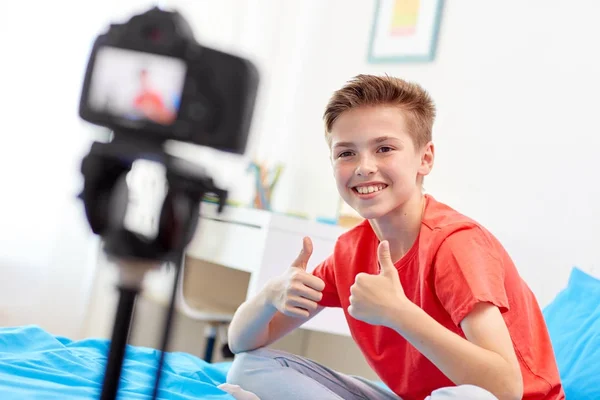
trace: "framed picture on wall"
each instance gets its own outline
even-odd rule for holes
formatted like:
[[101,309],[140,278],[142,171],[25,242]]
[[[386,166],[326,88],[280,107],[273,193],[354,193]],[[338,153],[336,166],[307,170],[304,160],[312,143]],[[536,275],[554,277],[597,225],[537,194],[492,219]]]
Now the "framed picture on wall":
[[434,60],[435,56],[440,23],[443,6],[443,0],[375,0],[375,9],[368,52],[368,62],[373,63],[396,62],[429,62]]

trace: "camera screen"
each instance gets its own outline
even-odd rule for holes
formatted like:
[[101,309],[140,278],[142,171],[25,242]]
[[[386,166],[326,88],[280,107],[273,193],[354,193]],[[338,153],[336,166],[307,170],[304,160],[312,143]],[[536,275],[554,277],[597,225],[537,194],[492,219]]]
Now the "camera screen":
[[180,59],[159,55],[130,50],[111,47],[104,47],[98,50],[92,74],[88,99],[88,106],[96,112],[132,120],[148,121],[163,125],[170,125],[176,120],[180,105],[182,92],[186,73],[186,64]]

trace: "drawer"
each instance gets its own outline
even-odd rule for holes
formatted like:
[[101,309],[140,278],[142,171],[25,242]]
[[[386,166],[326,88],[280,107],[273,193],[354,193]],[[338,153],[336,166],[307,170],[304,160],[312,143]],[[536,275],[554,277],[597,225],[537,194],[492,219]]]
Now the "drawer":
[[258,270],[260,266],[264,248],[267,228],[261,225],[220,219],[202,215],[199,219],[197,231],[187,249],[188,256],[235,269],[252,273]]
[[313,245],[313,253],[309,260],[306,271],[311,272],[314,268],[331,254],[335,245],[336,237],[319,237],[311,235],[311,230],[307,227],[302,231],[286,231],[269,227],[269,233],[265,240],[263,256],[260,267],[252,277],[249,285],[248,297],[252,296],[262,289],[268,280],[283,273],[287,269],[288,269],[299,254],[302,248],[302,241],[304,236],[311,237]]

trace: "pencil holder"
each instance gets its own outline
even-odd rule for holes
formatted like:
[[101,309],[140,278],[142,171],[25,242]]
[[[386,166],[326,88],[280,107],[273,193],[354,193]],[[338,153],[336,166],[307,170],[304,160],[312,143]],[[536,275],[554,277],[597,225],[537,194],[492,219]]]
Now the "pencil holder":
[[255,180],[255,194],[253,200],[253,207],[258,209],[271,210],[271,201],[273,193],[283,170],[283,165],[279,163],[271,167],[267,167],[265,163],[255,161],[250,163],[248,170],[254,174]]

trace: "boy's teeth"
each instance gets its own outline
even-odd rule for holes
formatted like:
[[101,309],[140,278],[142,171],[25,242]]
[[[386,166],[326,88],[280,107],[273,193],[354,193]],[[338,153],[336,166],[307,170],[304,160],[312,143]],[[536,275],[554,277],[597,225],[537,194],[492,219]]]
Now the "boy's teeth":
[[383,185],[376,185],[374,186],[362,186],[356,187],[357,192],[359,192],[361,194],[367,194],[375,192],[382,190],[385,186]]

